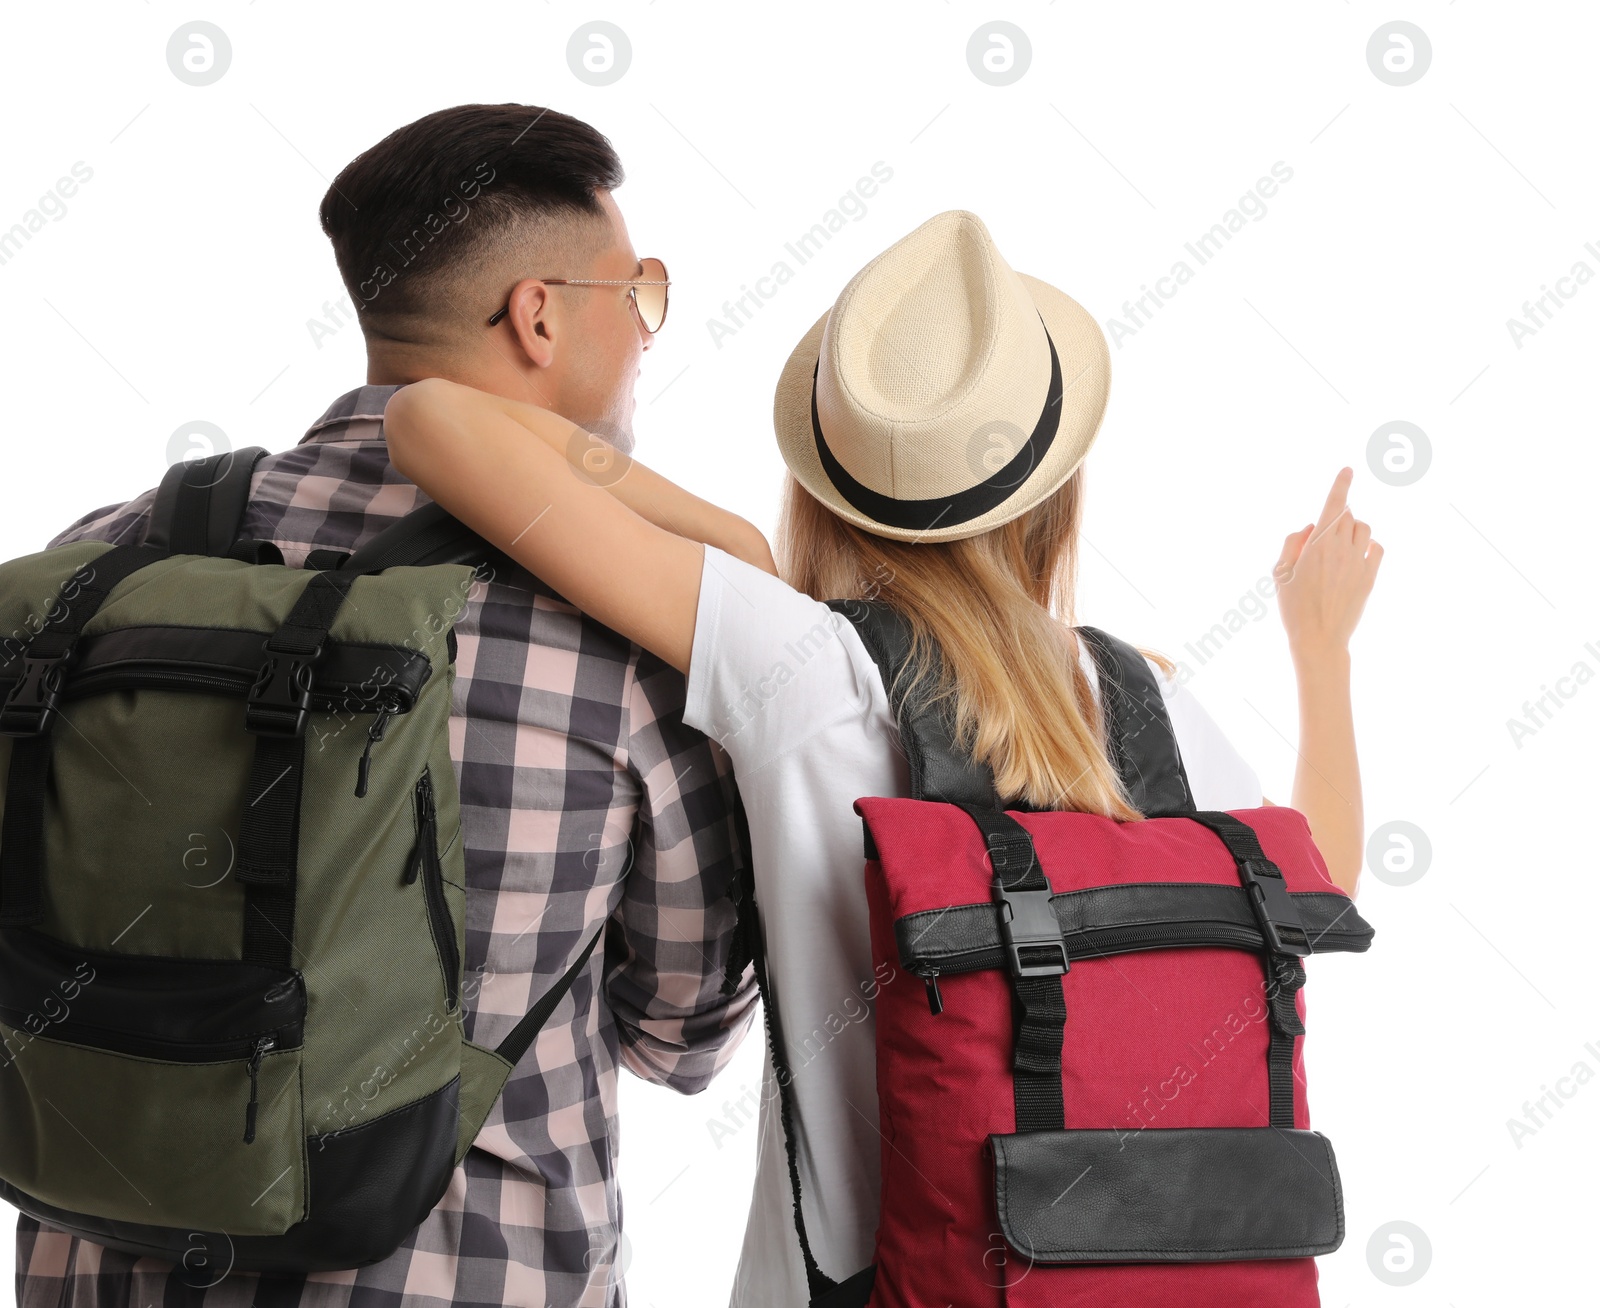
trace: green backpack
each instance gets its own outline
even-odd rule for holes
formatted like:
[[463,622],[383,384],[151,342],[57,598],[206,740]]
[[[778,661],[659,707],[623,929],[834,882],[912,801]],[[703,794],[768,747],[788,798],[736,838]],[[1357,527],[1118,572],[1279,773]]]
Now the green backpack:
[[299,1272],[357,1267],[387,1257],[436,1205],[515,1066],[595,948],[598,931],[566,973],[495,1049],[469,1042],[461,1029],[465,898],[459,800],[448,742],[456,623],[487,547],[430,504],[347,557],[318,550],[306,569],[287,568],[271,543],[236,540],[259,448],[174,466],[163,481],[143,543],[73,543],[0,565],[0,1195],[43,1222],[100,1244],[171,1261],[210,1282],[232,1270]]

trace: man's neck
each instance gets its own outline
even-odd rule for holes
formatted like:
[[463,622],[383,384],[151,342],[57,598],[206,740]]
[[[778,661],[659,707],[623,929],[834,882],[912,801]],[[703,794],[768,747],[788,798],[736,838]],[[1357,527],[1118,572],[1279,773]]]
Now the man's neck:
[[404,385],[430,377],[440,377],[485,389],[482,369],[475,361],[437,350],[399,345],[368,350],[367,385]]
[[488,358],[462,356],[422,347],[397,345],[368,351],[367,384],[375,386],[401,386],[432,377],[439,377],[510,399],[560,411],[559,399],[539,389],[533,379],[512,368],[498,354]]

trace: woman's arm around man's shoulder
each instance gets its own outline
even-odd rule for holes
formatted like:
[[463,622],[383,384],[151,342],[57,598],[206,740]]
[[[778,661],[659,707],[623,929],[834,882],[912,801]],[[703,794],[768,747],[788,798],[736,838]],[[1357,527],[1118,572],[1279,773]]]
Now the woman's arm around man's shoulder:
[[596,448],[595,439],[559,414],[435,377],[403,387],[389,400],[384,428],[394,466],[445,508],[595,618],[687,673],[692,651],[704,546],[709,543],[770,573],[776,572],[768,542],[750,523],[695,496],[625,456],[598,479],[583,464]]

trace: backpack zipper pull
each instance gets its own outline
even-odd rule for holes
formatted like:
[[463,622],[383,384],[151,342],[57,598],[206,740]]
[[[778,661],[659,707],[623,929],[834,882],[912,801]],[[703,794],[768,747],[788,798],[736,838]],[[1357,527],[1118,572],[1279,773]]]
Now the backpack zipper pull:
[[943,1009],[942,997],[938,985],[939,969],[930,967],[922,973],[922,979],[925,987],[930,1013],[936,1016],[942,1013]]
[[404,884],[410,885],[416,881],[426,856],[427,842],[436,840],[436,830],[433,792],[430,773],[424,772],[415,786],[415,799],[417,807],[417,840],[404,874]]
[[275,1044],[272,1036],[264,1036],[257,1039],[252,1049],[248,1064],[250,1091],[246,1111],[245,1128],[243,1140],[247,1144],[253,1143],[256,1133],[256,1121],[258,1102],[258,1074],[262,1055]]
[[371,758],[374,745],[382,741],[394,711],[391,706],[385,705],[380,710],[367,732],[367,740],[358,764],[358,777],[354,797],[364,798],[368,792]]

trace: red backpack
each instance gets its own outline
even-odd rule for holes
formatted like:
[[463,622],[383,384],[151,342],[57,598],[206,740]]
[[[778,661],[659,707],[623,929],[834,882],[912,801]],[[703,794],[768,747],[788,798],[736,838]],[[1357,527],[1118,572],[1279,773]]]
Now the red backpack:
[[806,1236],[781,1019],[758,957],[811,1308],[1042,1308],[1047,1305],[1299,1308],[1318,1303],[1314,1256],[1338,1249],[1344,1233],[1340,1180],[1329,1141],[1310,1129],[1301,1056],[1305,954],[1368,949],[1374,932],[1330,879],[1301,813],[1281,806],[1222,813],[1196,810],[1158,686],[1138,651],[1094,628],[1077,628],[1096,661],[1112,761],[1143,821],[1123,823],[1089,813],[1000,810],[989,771],[955,749],[943,714],[895,694],[895,676],[908,655],[908,629],[884,604],[838,602],[878,664],[894,705],[912,777],[912,798],[864,798],[855,805],[864,822],[873,963],[883,983],[875,1006],[882,1184],[875,1264],[838,1284],[819,1269]]

